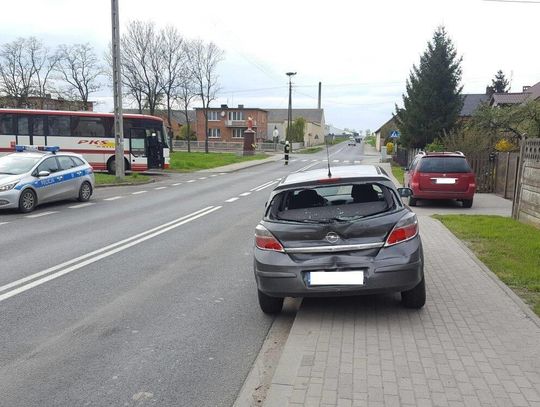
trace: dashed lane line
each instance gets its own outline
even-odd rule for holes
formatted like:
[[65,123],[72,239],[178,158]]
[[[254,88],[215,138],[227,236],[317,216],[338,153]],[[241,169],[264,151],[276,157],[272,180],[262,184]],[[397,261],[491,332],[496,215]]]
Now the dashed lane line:
[[58,211],[50,211],[46,212],[43,212],[31,215],[24,216],[27,218],[36,218],[45,216],[53,214],[58,213]]
[[173,186],[177,186],[183,184],[180,182],[179,183],[175,183],[171,185]]
[[231,198],[227,200],[224,201],[230,203],[235,201],[239,199],[239,197],[235,197]]
[[8,222],[0,222],[0,226],[3,225],[10,223]]
[[112,201],[117,200],[123,198],[122,196],[113,196],[115,197],[105,198],[104,201]]
[[86,203],[79,204],[71,206],[70,206],[67,208],[73,209],[77,209],[86,207],[91,206],[96,204],[93,202],[88,202]]
[[206,177],[202,177],[198,178],[200,180],[204,180],[208,178]]
[[192,183],[196,181],[197,180],[192,179],[192,180],[185,181],[188,183]]
[[160,187],[153,188],[156,190],[160,190],[168,188],[164,186]]
[[243,193],[242,193],[238,196],[240,196],[244,197],[249,195],[252,193],[250,192],[245,192]]
[[137,191],[132,193],[132,195],[137,195],[149,192],[145,190],[140,190],[142,191]]

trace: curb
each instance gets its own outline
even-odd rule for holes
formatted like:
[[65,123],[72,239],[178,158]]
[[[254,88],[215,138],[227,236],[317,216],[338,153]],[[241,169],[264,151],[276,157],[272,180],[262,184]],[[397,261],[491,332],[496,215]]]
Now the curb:
[[273,155],[273,156],[260,160],[247,161],[247,162],[231,164],[224,166],[201,170],[193,171],[194,172],[212,173],[215,172],[233,172],[252,167],[272,162],[276,162],[284,158],[280,155]]
[[492,271],[474,254],[470,248],[465,245],[465,243],[456,236],[439,220],[430,216],[430,218],[443,226],[451,235],[451,236],[458,244],[480,268],[490,279],[494,281],[503,292],[516,304],[529,320],[531,320],[540,329],[540,317],[535,314],[532,310],[514,291],[498,278],[498,276]]

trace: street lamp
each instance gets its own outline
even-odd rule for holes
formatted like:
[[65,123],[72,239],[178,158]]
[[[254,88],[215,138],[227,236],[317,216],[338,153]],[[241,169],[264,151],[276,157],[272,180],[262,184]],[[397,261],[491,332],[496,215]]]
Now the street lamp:
[[290,138],[290,126],[292,119],[292,84],[291,80],[292,76],[296,75],[296,72],[287,72],[286,74],[289,78],[289,97],[288,110],[287,129],[287,133],[286,138]]

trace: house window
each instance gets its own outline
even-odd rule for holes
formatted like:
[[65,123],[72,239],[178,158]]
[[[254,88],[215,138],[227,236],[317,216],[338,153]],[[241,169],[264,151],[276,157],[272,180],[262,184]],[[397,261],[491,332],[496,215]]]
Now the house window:
[[237,121],[244,120],[244,112],[242,111],[229,111],[228,114],[228,120],[232,120]]
[[248,130],[245,128],[234,128],[232,137],[235,138],[243,138],[244,134],[244,131]]
[[219,128],[209,128],[208,131],[208,137],[211,138],[219,138],[221,137],[221,133]]
[[208,120],[211,121],[219,121],[219,112],[217,111],[208,111]]

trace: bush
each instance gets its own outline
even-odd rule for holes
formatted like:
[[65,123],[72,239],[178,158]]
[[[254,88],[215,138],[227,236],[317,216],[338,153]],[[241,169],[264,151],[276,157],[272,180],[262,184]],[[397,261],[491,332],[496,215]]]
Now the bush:
[[[176,139],[181,140],[187,140],[187,125],[183,125],[180,129],[180,135],[178,135],[177,134]],[[194,129],[194,126],[190,126],[190,140],[193,141],[197,139],[196,137],[196,133]]]
[[427,152],[441,152],[445,151],[445,147],[443,143],[440,139],[436,138],[432,143],[428,144],[427,144],[425,148]]
[[513,151],[517,149],[517,147],[510,141],[504,138],[502,138],[496,143],[495,148],[496,150],[500,152],[504,152]]
[[394,150],[394,144],[392,142],[388,142],[386,145],[387,150],[387,154],[393,154]]

